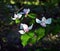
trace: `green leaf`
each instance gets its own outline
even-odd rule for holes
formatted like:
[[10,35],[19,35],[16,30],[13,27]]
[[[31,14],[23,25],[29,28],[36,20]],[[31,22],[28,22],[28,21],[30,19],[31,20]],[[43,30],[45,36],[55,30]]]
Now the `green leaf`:
[[33,19],[36,17],[36,14],[31,13],[27,15],[29,16],[29,17]]
[[35,23],[35,20],[32,20],[28,23],[30,23],[30,25]]
[[24,46],[25,46],[29,43],[27,43],[30,37],[30,36],[27,35],[29,34],[25,34],[21,36],[22,44]]
[[34,36],[34,38],[33,36],[30,40],[30,43],[35,44],[37,39],[38,38]]
[[20,23],[20,21],[21,20],[17,19],[15,21],[16,24]]
[[32,38],[34,36],[34,32],[28,32],[29,37]]
[[37,37],[37,41],[42,38],[45,34],[45,28],[41,28],[43,27],[40,28],[36,30],[35,30]]
[[11,21],[10,24],[11,25],[15,22],[13,21]]
[[31,38],[35,35],[34,34],[33,32],[28,32],[28,33],[21,36],[22,44],[24,46],[25,46],[30,42],[28,42],[30,38]]

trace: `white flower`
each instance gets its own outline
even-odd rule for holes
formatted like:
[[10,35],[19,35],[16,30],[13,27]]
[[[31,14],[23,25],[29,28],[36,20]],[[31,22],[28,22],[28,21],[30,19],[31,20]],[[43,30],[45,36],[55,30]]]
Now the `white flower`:
[[42,17],[42,20],[38,20],[40,19],[36,18],[36,23],[39,23],[41,26],[46,27],[46,24],[51,24],[52,20],[51,18],[46,19],[45,17]]
[[16,14],[14,14],[14,18],[12,18],[12,20],[16,20],[18,18],[19,20],[22,16],[22,14],[20,13]]
[[29,7],[28,9],[25,9],[23,10],[24,14],[28,14],[30,11]]
[[30,11],[29,7],[28,9],[24,9],[23,12],[25,15],[26,18],[27,16]]
[[25,34],[23,33],[27,32],[32,29],[33,25],[32,23],[32,25],[28,27],[28,25],[26,24],[22,24],[21,22],[20,27],[20,29],[23,29],[18,31],[20,34]]

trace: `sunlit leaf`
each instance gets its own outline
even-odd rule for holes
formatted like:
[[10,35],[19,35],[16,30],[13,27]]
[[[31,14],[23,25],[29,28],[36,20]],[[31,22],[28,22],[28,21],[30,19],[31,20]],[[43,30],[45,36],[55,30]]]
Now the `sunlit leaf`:
[[21,20],[17,19],[15,21],[16,24],[20,23],[20,21]]
[[32,38],[34,36],[34,32],[28,32],[29,37]]
[[10,24],[11,25],[15,22],[13,21],[11,21]]
[[36,14],[30,13],[28,16],[33,19],[36,17]]
[[33,36],[30,41],[30,43],[35,44],[37,40],[37,39],[38,38]]
[[37,36],[37,40],[41,39],[45,34],[45,29],[43,28],[38,28],[40,29],[35,30]]
[[27,43],[30,37],[26,34],[25,34],[21,36],[22,45],[25,46],[28,44],[29,43]]

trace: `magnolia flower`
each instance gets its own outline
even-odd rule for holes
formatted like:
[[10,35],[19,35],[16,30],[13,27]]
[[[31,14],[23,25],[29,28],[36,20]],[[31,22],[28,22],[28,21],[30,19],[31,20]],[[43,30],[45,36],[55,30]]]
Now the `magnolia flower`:
[[46,19],[45,17],[42,17],[42,20],[38,20],[40,19],[36,18],[36,23],[39,23],[41,26],[46,27],[46,24],[51,24],[52,19],[50,18]]
[[20,13],[16,14],[14,14],[14,18],[12,18],[12,20],[16,20],[18,18],[19,20],[22,16],[22,14]]
[[21,34],[25,34],[23,33],[27,32],[32,29],[33,25],[32,23],[32,25],[28,27],[28,25],[26,24],[22,24],[21,22],[20,27],[21,30],[17,31]]

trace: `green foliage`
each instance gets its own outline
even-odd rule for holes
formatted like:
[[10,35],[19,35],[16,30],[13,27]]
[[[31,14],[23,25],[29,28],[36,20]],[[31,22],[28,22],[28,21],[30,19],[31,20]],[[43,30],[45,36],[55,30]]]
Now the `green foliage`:
[[28,44],[29,39],[33,37],[34,33],[33,32],[29,32],[21,36],[22,45],[25,46]]
[[35,30],[37,37],[37,41],[41,39],[45,34],[45,29],[41,27],[42,28],[40,28],[36,30]]
[[15,21],[16,24],[20,23],[20,21],[21,20],[17,19]]
[[[39,40],[45,35],[45,29],[44,28],[40,28],[36,30],[35,29],[36,34],[35,36],[34,32],[31,32],[31,31],[23,35],[21,35],[22,45],[25,46],[30,43],[34,44]],[[36,37],[36,35],[37,35],[37,36]]]
[[26,34],[25,34],[21,36],[22,44],[24,46],[26,46],[28,41],[30,37]]
[[33,19],[35,19],[36,15],[37,14],[32,13],[31,12],[28,16]]
[[14,21],[12,21],[8,24],[13,25]]
[[33,44],[35,44],[37,42],[37,38],[38,37],[34,36],[30,39],[30,43]]

